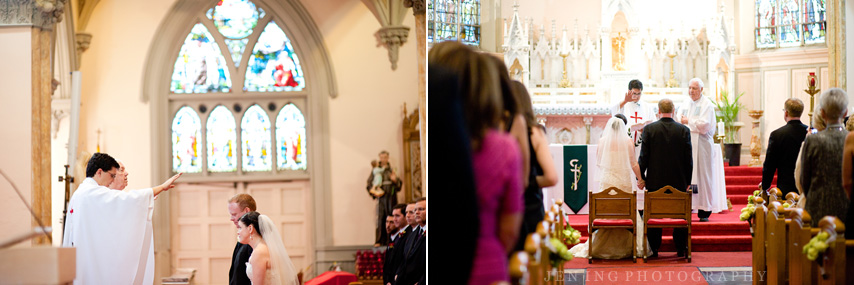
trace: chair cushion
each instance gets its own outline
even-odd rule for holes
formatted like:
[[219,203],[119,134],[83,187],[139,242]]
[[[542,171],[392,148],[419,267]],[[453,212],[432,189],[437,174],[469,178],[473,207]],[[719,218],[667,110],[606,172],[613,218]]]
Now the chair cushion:
[[687,221],[684,219],[678,219],[665,218],[661,219],[649,219],[647,222],[648,225],[687,225]]
[[595,219],[593,222],[593,226],[632,226],[633,224],[632,220],[630,219]]

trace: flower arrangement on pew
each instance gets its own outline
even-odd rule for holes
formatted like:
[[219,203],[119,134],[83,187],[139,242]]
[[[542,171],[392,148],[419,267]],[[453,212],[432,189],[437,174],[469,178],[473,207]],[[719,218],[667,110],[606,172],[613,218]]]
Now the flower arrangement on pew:
[[811,261],[815,261],[819,254],[823,254],[826,250],[828,246],[826,242],[829,236],[828,232],[821,231],[814,237],[810,240],[808,244],[803,247],[803,253],[807,255],[807,258]]
[[760,190],[755,190],[752,196],[748,196],[748,204],[743,208],[741,210],[740,220],[743,221],[748,221],[748,223],[751,223],[753,218],[755,214],[755,207],[754,202],[757,197],[760,197]]
[[557,238],[552,237],[550,240],[550,244],[549,248],[551,252],[549,257],[552,267],[558,267],[564,262],[573,260],[573,254],[569,252],[569,247],[562,241]]

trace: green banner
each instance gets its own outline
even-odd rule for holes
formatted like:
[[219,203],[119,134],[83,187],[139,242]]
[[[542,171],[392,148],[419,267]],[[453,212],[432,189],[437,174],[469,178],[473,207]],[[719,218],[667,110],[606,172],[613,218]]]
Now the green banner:
[[577,213],[588,203],[588,182],[587,171],[589,170],[588,163],[588,145],[565,145],[563,149],[564,189],[564,199],[567,205],[573,212]]

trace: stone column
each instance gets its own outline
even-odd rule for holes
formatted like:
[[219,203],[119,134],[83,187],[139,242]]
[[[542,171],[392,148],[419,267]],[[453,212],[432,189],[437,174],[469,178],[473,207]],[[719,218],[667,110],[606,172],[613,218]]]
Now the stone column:
[[826,35],[829,59],[829,83],[830,87],[838,87],[843,89],[847,89],[846,70],[847,66],[846,61],[846,25],[845,12],[846,6],[844,0],[831,0],[826,2],[827,20],[827,31]]
[[[52,221],[51,216],[51,166],[51,97],[53,90],[53,68],[52,63],[54,31],[57,22],[61,21],[65,6],[65,0],[25,0],[21,1],[4,1],[5,13],[0,15],[0,26],[27,26],[31,27],[30,43],[32,52],[30,69],[31,75],[31,119],[29,123],[30,127],[32,151],[31,156],[31,204],[37,218],[32,220],[32,226],[50,226]],[[32,239],[33,245],[46,245],[51,243],[45,235]]]
[[415,18],[415,30],[417,43],[418,83],[419,105],[419,121],[421,122],[420,133],[421,176],[422,184],[423,189],[427,189],[426,184],[426,175],[427,169],[426,162],[427,122],[426,116],[427,112],[426,89],[426,53],[427,49],[426,44],[426,29],[425,0],[407,0],[406,5],[412,7]]

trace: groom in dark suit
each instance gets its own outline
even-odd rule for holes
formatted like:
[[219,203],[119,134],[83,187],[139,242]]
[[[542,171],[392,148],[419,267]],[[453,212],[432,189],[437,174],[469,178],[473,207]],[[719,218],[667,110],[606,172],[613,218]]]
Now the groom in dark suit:
[[767,190],[771,187],[775,172],[777,175],[777,186],[783,193],[782,197],[791,192],[797,192],[794,179],[794,171],[797,158],[802,144],[805,138],[807,131],[807,127],[799,120],[804,108],[802,101],[796,98],[789,98],[784,104],[785,119],[787,124],[771,132],[768,142],[765,161],[763,167],[762,183],[761,185],[763,190]]
[[[250,245],[237,242],[233,252],[232,260],[232,264],[229,270],[229,285],[235,285],[252,284],[246,274],[246,265],[253,250]],[[234,196],[228,200],[228,209],[231,221],[237,226],[239,219],[245,214],[256,210],[256,203],[253,197],[248,194],[242,193]]]
[[[644,188],[644,182],[648,191],[655,191],[665,186],[671,186],[676,189],[686,191],[691,181],[693,168],[691,138],[690,129],[672,119],[674,108],[673,102],[668,99],[663,99],[658,103],[660,120],[643,127],[641,150],[638,163],[643,181],[639,187]],[[677,256],[684,256],[687,246],[687,229],[674,229],[673,238],[677,251]],[[661,242],[662,229],[648,229],[648,239],[653,253],[651,257],[657,257]],[[639,211],[642,216],[643,211]]]

